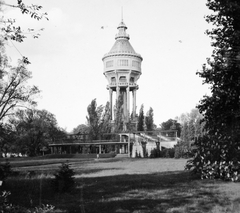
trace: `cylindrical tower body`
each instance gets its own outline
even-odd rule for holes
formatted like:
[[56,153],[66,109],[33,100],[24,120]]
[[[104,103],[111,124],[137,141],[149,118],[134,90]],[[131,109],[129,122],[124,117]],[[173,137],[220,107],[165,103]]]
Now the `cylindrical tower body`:
[[[116,103],[120,94],[122,95],[123,99],[123,106],[124,120],[129,122],[130,108],[130,92],[132,92],[132,114],[134,118],[136,114],[136,92],[138,88],[137,81],[141,74],[141,63],[143,59],[140,54],[137,54],[131,45],[129,41],[129,36],[126,32],[127,27],[122,20],[117,29],[119,30],[115,37],[116,41],[109,53],[105,54],[102,59],[104,64],[104,74],[108,81],[107,89],[111,91],[109,99],[111,108],[111,112],[113,111],[113,107]],[[112,92],[116,92],[116,98],[115,103],[113,103]],[[113,115],[111,120],[114,120]]]

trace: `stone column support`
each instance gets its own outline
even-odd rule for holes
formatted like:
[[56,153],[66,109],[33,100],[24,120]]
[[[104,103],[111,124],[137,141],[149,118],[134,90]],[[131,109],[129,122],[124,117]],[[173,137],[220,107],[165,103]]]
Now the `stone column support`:
[[112,90],[113,89],[109,88],[109,96],[110,110],[110,120],[112,120],[113,119],[112,114],[112,109],[113,111],[112,106],[113,106],[112,101]]
[[127,106],[126,109],[127,107],[126,112],[126,117],[128,122],[129,118],[130,106],[130,100],[129,87],[127,87],[126,90],[127,98],[126,96],[127,102]]
[[133,117],[137,116],[136,115],[136,90],[135,88],[132,92],[133,98],[132,102],[133,106],[132,113],[133,111]]
[[116,91],[116,100],[117,102],[120,94],[120,88],[121,87],[117,86]]

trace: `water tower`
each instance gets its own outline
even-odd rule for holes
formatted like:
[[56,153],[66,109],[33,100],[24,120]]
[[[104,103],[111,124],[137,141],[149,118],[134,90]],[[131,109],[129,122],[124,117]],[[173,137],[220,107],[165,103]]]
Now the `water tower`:
[[[130,37],[126,32],[127,28],[122,20],[117,28],[118,32],[115,36],[115,42],[113,46],[109,52],[102,58],[104,66],[104,74],[108,82],[107,88],[109,91],[109,99],[111,111],[111,121],[115,119],[113,115],[113,104],[115,104],[118,99],[119,95],[121,94],[123,98],[123,115],[126,122],[130,121],[129,120],[129,115],[132,113],[134,119],[136,116],[136,92],[138,88],[137,82],[141,74],[141,63],[143,59],[140,54],[136,53],[129,41]],[[116,92],[114,103],[113,101],[113,93]],[[132,103],[132,107],[130,112],[130,102]],[[130,98],[130,93],[132,93],[132,98]]]

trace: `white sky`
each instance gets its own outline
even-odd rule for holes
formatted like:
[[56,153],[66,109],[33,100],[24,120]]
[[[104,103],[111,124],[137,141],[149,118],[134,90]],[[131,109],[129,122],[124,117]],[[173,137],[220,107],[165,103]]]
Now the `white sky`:
[[[69,131],[78,125],[86,123],[87,107],[92,99],[96,98],[98,105],[105,105],[108,100],[107,81],[104,76],[102,58],[105,53],[109,52],[115,41],[115,35],[118,31],[117,27],[121,20],[121,10],[123,6],[123,19],[128,28],[127,32],[130,36],[130,42],[134,49],[143,57],[142,68],[142,75],[138,81],[139,89],[137,93],[137,113],[143,103],[145,112],[152,106],[154,113],[154,121],[157,125],[169,119],[191,111],[205,94],[209,93],[207,87],[202,85],[202,79],[196,73],[211,55],[212,50],[208,36],[204,34],[205,30],[210,27],[205,21],[204,15],[211,13],[205,5],[206,1],[180,0],[111,0],[32,0],[25,0],[25,4],[39,4],[43,6],[43,11],[48,13],[50,21],[35,21],[22,14],[16,9],[5,8],[4,15],[10,17],[16,17],[17,21],[24,29],[31,28],[37,29],[45,28],[39,39],[27,38],[24,43],[13,43],[22,54],[28,57],[31,63],[29,69],[34,74],[30,83],[38,86],[42,92],[38,102],[38,108],[47,110],[56,115],[59,126]],[[10,42],[7,50],[14,63],[21,56]],[[5,0],[10,4],[15,4],[16,0]]]

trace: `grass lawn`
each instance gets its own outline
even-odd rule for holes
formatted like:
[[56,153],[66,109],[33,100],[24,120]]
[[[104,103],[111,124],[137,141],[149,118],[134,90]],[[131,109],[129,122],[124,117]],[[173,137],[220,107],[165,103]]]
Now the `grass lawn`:
[[37,206],[40,204],[51,204],[62,210],[69,212],[90,213],[90,212],[105,213],[121,213],[125,212],[142,213],[162,212],[183,213],[193,213],[202,212],[213,213],[240,212],[240,183],[235,183],[210,180],[200,180],[192,176],[186,171],[184,171],[185,159],[140,159],[118,158],[110,159],[68,159],[75,172],[76,188],[70,193],[56,193],[52,190],[51,183],[51,176],[66,159],[55,159],[43,160],[19,162],[15,161],[11,163],[13,169],[18,171],[22,174],[26,174],[27,171],[36,171],[36,177],[30,178],[26,178],[24,175],[7,179],[2,188],[11,191],[10,201],[13,203],[30,207]]

